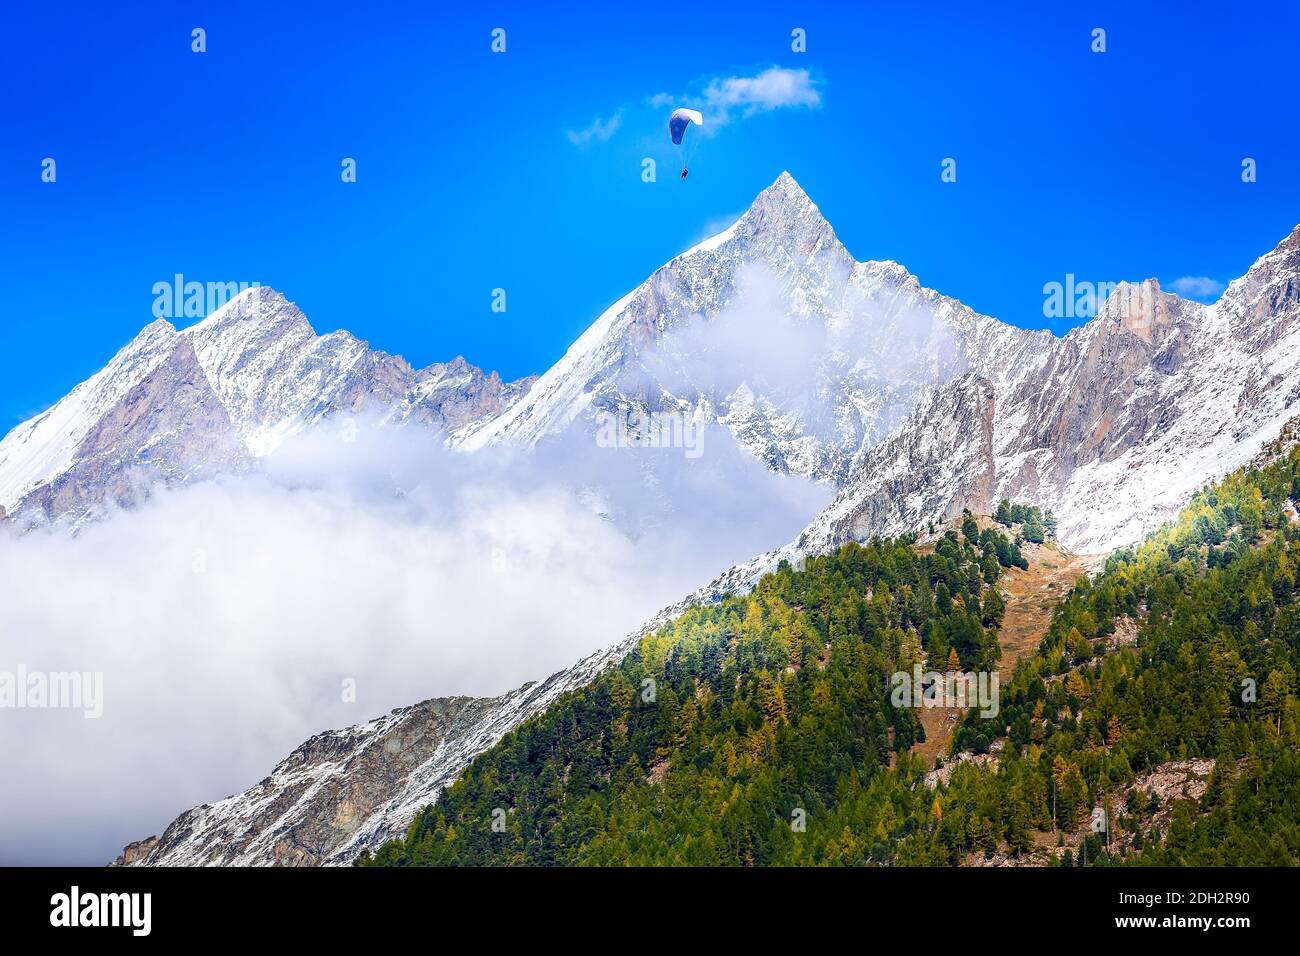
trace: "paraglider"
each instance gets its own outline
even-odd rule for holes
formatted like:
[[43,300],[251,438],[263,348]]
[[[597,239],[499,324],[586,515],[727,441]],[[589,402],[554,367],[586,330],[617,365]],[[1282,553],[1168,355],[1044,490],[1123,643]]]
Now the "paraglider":
[[703,126],[703,116],[699,111],[682,108],[678,108],[671,114],[668,124],[671,142],[677,147],[682,166],[681,179],[688,175],[688,163],[698,139],[698,133],[688,132],[690,125]]

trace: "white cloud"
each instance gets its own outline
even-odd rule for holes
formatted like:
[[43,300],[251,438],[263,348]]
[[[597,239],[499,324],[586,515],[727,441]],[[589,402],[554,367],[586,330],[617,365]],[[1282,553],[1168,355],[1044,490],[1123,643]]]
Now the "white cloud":
[[701,388],[714,399],[732,394],[744,384],[799,417],[814,430],[844,413],[832,393],[823,393],[819,381],[853,379],[885,383],[914,379],[917,366],[927,355],[946,354],[950,336],[929,311],[906,304],[889,287],[864,291],[848,283],[847,266],[830,256],[808,266],[837,276],[827,283],[849,285],[833,319],[825,323],[790,314],[788,288],[767,265],[745,264],[736,273],[734,297],[713,317],[694,316],[665,332],[641,357],[641,369],[630,366],[625,370],[624,389],[662,387],[675,394],[689,394],[692,388]]
[[699,107],[706,117],[705,130],[725,124],[738,115],[743,118],[764,112],[787,108],[819,108],[823,99],[818,82],[807,69],[791,69],[774,66],[751,76],[714,77],[704,82],[699,92],[679,95],[660,93],[648,98],[649,105],[658,108],[679,104]]
[[1212,300],[1217,298],[1225,288],[1224,284],[1212,278],[1204,276],[1184,276],[1171,281],[1168,285],[1171,290],[1183,297],[1201,300]]
[[806,69],[795,70],[773,67],[751,77],[742,76],[713,79],[704,89],[705,103],[724,114],[738,108],[745,116],[782,108],[800,107],[815,108],[821,104],[820,92]]
[[[425,429],[370,428],[365,422],[351,443],[328,426],[289,442],[267,464],[265,473],[159,493],[143,507],[86,528],[77,538],[38,530],[20,538],[0,530],[0,670],[103,672],[103,717],[89,721],[78,711],[0,709],[0,751],[5,758],[4,811],[0,815],[0,863],[106,863],[129,841],[159,832],[180,810],[243,790],[260,779],[295,746],[317,732],[365,721],[400,705],[451,694],[494,695],[567,666],[597,647],[607,646],[730,565],[791,538],[830,495],[826,488],[778,477],[735,448],[725,430],[710,429],[700,458],[691,460],[679,449],[609,449],[580,434],[527,455],[491,449],[471,454],[447,452]],[[356,680],[357,703],[340,700],[343,679]]]
[[594,142],[607,142],[621,126],[623,109],[620,109],[606,121],[597,116],[590,125],[581,130],[567,130],[567,136],[574,145],[584,148]]

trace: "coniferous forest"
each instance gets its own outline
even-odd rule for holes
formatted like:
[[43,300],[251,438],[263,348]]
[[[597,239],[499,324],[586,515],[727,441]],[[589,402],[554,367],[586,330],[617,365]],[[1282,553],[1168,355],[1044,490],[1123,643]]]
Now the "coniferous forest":
[[[1293,506],[1300,493],[1300,450],[1263,467],[1245,469],[1202,491],[1177,518],[1135,548],[1112,554],[1095,578],[1081,577],[1055,608],[1039,647],[1003,676],[997,716],[970,707],[957,722],[941,776],[911,750],[925,736],[916,707],[894,706],[888,676],[921,663],[935,670],[996,670],[1004,601],[998,581],[1026,566],[1021,542],[1053,531],[1054,521],[1030,506],[1004,503],[983,530],[971,515],[924,547],[912,537],[855,544],[764,576],[749,595],[695,607],[640,642],[620,665],[522,725],[474,761],[459,781],[416,817],[405,836],[362,856],[360,865],[951,865],[1037,857],[1054,865],[1271,865],[1300,863],[1300,602],[1300,529]],[[1161,798],[1137,785],[1161,770],[1189,763],[1207,768],[1202,786]]]

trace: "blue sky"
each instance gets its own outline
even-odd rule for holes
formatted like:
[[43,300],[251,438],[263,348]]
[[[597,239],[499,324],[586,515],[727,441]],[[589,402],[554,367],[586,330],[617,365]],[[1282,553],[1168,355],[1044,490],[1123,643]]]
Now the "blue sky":
[[[855,257],[898,259],[929,285],[1018,326],[1068,328],[1043,316],[1044,282],[1201,276],[1231,280],[1300,221],[1294,62],[1300,19],[1295,3],[1145,5],[946,3],[933,4],[681,3],[614,9],[608,4],[317,3],[289,12],[261,3],[6,4],[0,15],[0,255],[5,283],[0,315],[0,433],[60,397],[152,319],[153,284],[179,273],[198,281],[258,281],[284,291],[322,332],[342,327],[419,365],[460,355],[509,377],[544,370],[599,312],[666,260],[738,214],[783,169],[789,169],[819,205]],[[677,178],[660,93],[726,118],[701,145],[686,183]],[[659,160],[659,182],[641,182],[644,156]],[[343,157],[357,160],[357,183],[340,182]],[[957,159],[957,183],[940,182],[943,158]],[[207,30],[207,53],[191,53],[192,28]],[[1258,182],[1241,182],[1242,158],[1257,160]],[[1090,52],[1093,28],[1106,29],[1107,53]],[[57,182],[41,183],[43,158],[57,160]],[[775,68],[788,86],[746,82]],[[506,29],[506,53],[490,52],[494,27]],[[507,312],[491,311],[492,289],[507,290]],[[792,29],[806,30],[807,53],[791,51]]]

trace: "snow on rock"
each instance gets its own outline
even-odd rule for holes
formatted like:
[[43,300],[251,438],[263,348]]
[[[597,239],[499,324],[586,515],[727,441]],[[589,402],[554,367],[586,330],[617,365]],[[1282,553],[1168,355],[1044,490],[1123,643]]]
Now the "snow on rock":
[[162,833],[128,845],[114,866],[194,865],[338,865],[350,863],[361,851],[404,833],[415,814],[457,778],[470,761],[527,718],[542,711],[563,694],[585,685],[624,654],[634,635],[615,648],[601,651],[540,683],[528,684],[498,698],[449,698],[428,700],[343,731],[326,731],[305,742],[277,766],[268,777],[242,793],[182,812]]
[[98,421],[135,386],[170,355],[177,337],[177,331],[163,319],[146,327],[101,370],[76,388],[52,407],[14,428],[0,443],[0,504],[12,510],[17,501],[41,484],[56,477],[72,465],[77,448]]

